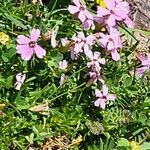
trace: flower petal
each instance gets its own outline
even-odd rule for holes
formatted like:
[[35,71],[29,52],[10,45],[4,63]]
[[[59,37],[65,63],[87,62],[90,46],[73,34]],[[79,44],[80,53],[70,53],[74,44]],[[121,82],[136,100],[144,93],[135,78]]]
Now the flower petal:
[[16,82],[15,85],[14,85],[16,90],[20,90],[20,89],[22,85],[22,83],[20,82]]
[[56,39],[56,35],[55,30],[52,30],[51,35],[51,45],[54,49],[55,48],[57,44]]
[[65,81],[66,77],[65,74],[62,74],[60,79],[59,84],[62,85]]
[[103,109],[105,109],[106,105],[105,99],[100,99],[100,107]]
[[101,7],[102,6],[98,6],[97,8],[98,12],[97,10],[97,15],[98,17],[102,17],[110,14],[110,11],[106,9]]
[[115,6],[115,0],[105,0],[106,7],[110,10],[114,10]]
[[98,89],[96,89],[95,92],[96,97],[102,98],[101,97],[103,96],[100,90]]
[[71,5],[69,5],[68,10],[71,14],[75,14],[75,13],[79,12],[79,8],[75,6]]
[[108,100],[113,100],[113,102],[116,98],[117,97],[113,94],[108,94],[107,97]]
[[81,7],[80,1],[78,0],[73,0],[73,2],[77,7]]
[[84,15],[83,11],[80,11],[78,16],[79,20],[83,23],[86,19],[85,15]]
[[100,45],[104,48],[106,48],[108,41],[108,39],[104,37],[104,38],[99,39]]
[[18,43],[23,45],[24,44],[29,44],[30,40],[29,38],[23,35],[18,35],[17,37],[17,41]]
[[141,75],[150,68],[148,66],[144,66],[144,67],[137,68],[136,71],[136,75]]
[[111,53],[112,59],[116,61],[118,61],[120,58],[120,56],[118,52],[116,51],[118,50],[112,50]]
[[110,26],[111,27],[116,25],[115,16],[113,14],[109,16],[107,21],[106,21],[108,26]]
[[109,41],[107,47],[108,51],[113,50],[115,47],[113,41]]
[[91,60],[93,59],[93,52],[90,50],[84,49],[84,52],[87,57]]
[[108,87],[105,85],[102,86],[103,96],[107,96],[108,94]]
[[30,39],[31,37],[31,41],[37,41],[37,40],[40,36],[40,30],[39,29],[35,29],[33,28],[31,32]]
[[34,51],[37,57],[39,58],[43,58],[46,54],[46,53],[45,49],[44,49],[38,45],[36,45],[34,49]]
[[32,49],[27,45],[17,45],[17,53],[21,54],[21,57],[22,59],[27,61],[30,60],[33,54],[33,49]]

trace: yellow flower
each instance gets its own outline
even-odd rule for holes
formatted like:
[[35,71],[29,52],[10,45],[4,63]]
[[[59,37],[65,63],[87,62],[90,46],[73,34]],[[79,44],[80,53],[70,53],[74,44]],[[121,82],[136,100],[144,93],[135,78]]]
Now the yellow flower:
[[105,0],[96,0],[96,4],[100,5],[101,7],[106,8]]
[[4,45],[7,45],[9,43],[10,39],[8,35],[3,32],[0,32],[0,43]]
[[140,150],[140,146],[136,141],[132,141],[130,142],[131,148],[133,150]]

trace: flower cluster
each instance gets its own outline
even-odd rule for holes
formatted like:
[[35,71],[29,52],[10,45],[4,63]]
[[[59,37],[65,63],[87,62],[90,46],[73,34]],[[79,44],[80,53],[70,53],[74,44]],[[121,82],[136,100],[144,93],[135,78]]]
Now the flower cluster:
[[[87,8],[86,3],[83,3],[78,0],[73,0],[73,4],[68,6],[68,11],[79,19],[85,31],[81,31],[76,33],[69,39],[65,38],[61,38],[61,43],[63,47],[69,45],[70,51],[70,56],[72,60],[77,60],[81,54],[85,57],[87,61],[88,75],[92,83],[100,82],[102,86],[102,90],[96,89],[95,94],[98,99],[93,103],[98,107],[104,109],[108,100],[115,100],[116,96],[108,93],[108,89],[102,76],[101,67],[106,63],[106,59],[102,58],[101,52],[106,50],[111,56],[114,61],[118,61],[120,58],[119,49],[122,49],[122,44],[119,31],[118,29],[118,25],[123,23],[129,27],[133,27],[133,23],[129,17],[129,13],[130,11],[128,3],[122,0],[103,0],[103,6],[97,6],[97,12],[94,14],[90,12]],[[37,42],[40,35],[40,29],[33,29],[29,37],[22,35],[17,36],[17,53],[20,54],[22,59],[27,61],[31,59],[34,54],[39,58],[44,58],[46,55],[46,50],[39,46]],[[17,81],[15,84],[17,90],[19,90],[25,79],[25,75],[19,73],[16,77]],[[56,35],[54,29],[51,33],[51,47],[54,48],[57,46]],[[59,68],[64,71],[67,68],[68,62],[65,60],[59,62]],[[149,64],[146,64],[147,59],[149,59],[149,55],[148,58],[141,59],[143,67],[149,67]],[[60,85],[64,84],[65,74],[63,73],[60,80]],[[99,51],[94,51],[93,46],[96,44],[100,46]],[[97,30],[97,25],[105,29],[105,33],[101,30]],[[84,32],[88,30],[88,32]]]
[[[129,11],[130,13],[129,5],[128,3],[122,0],[104,0],[102,6],[97,6],[97,13],[95,14],[90,13],[87,8],[85,4],[81,3],[80,0],[73,0],[73,5],[69,5],[68,10],[70,13],[75,15],[81,22],[83,26],[84,30],[95,30],[90,33],[90,35],[85,36],[84,32],[79,32],[74,35],[71,40],[73,44],[70,49],[71,51],[71,58],[73,59],[77,59],[81,53],[84,53],[87,58],[88,62],[87,61],[87,66],[89,69],[89,75],[90,79],[93,83],[99,81],[102,85],[102,92],[101,92],[97,89],[95,94],[98,99],[95,103],[95,106],[100,107],[104,109],[105,108],[105,104],[107,100],[113,100],[117,97],[111,95],[109,97],[108,95],[108,89],[106,85],[104,80],[102,79],[101,70],[101,65],[105,64],[105,59],[101,57],[101,49],[107,50],[107,52],[111,54],[111,56],[114,61],[118,61],[120,58],[119,49],[122,48],[122,44],[118,28],[118,25],[124,23],[128,27],[132,28],[133,27],[133,23],[129,17]],[[92,46],[97,43],[102,48],[98,51],[94,51],[92,47]],[[96,29],[97,23],[101,28],[105,28],[107,32],[101,32],[103,31],[96,32],[94,32],[98,30]]]

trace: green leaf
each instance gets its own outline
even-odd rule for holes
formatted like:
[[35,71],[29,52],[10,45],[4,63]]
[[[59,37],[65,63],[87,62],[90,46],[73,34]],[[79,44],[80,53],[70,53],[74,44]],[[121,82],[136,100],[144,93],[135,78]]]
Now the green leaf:
[[117,146],[120,147],[126,147],[130,146],[129,141],[127,139],[123,138],[122,138],[118,141]]
[[140,150],[150,150],[150,142],[145,142],[140,146]]
[[6,16],[7,20],[8,19],[17,26],[23,28],[23,29],[27,29],[27,27],[20,21],[11,16],[6,13],[3,14]]
[[15,101],[16,106],[20,109],[28,109],[29,107],[29,103],[24,99],[20,97],[18,97]]

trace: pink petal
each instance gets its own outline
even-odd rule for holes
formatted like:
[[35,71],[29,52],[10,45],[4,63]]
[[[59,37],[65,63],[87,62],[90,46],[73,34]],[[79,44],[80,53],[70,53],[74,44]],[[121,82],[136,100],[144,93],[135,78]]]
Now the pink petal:
[[136,75],[141,75],[146,71],[149,69],[150,69],[148,66],[144,66],[144,67],[137,68],[136,71]]
[[79,52],[83,52],[82,47],[83,45],[79,43],[80,44],[75,44],[74,49],[74,51],[77,55]]
[[93,59],[93,52],[90,50],[86,50],[85,48],[84,52],[87,57],[91,60]]
[[52,30],[51,35],[51,45],[54,49],[55,48],[57,44],[56,39],[56,34],[54,30]]
[[79,8],[75,6],[71,5],[69,5],[68,10],[71,14],[75,14],[75,13],[79,12]]
[[87,67],[89,68],[94,65],[92,61],[87,63]]
[[28,44],[30,41],[31,40],[27,37],[23,35],[18,35],[17,38],[17,42],[20,44]]
[[86,17],[90,20],[93,20],[93,17],[90,12],[89,12],[86,8],[83,12]]
[[100,24],[103,25],[104,23],[104,18],[102,17],[94,17],[94,21],[95,21]]
[[99,56],[100,58],[100,53],[98,52],[94,52],[94,56],[93,59],[98,60]]
[[147,57],[143,54],[141,53],[137,53],[136,56],[141,62],[145,60],[146,60]]
[[22,85],[22,83],[20,82],[16,82],[15,85],[14,85],[16,90],[20,90],[20,89]]
[[112,26],[111,27],[116,25],[115,16],[114,15],[110,15],[107,21],[106,21],[108,26]]
[[26,77],[26,74],[18,73],[16,76],[16,80],[23,83]]
[[64,75],[66,74],[62,74],[60,80],[59,84],[61,85],[64,84],[66,76]]
[[100,90],[96,89],[95,92],[96,97],[102,98],[101,97],[103,96]]
[[40,30],[38,29],[32,29],[30,37],[31,39],[31,41],[37,41],[37,40],[40,36]]
[[106,48],[108,41],[108,39],[106,38],[102,38],[100,39],[99,40],[99,41],[102,47],[105,48]]
[[106,26],[108,31],[110,35],[113,35],[114,33],[117,34],[115,33],[119,34],[119,31],[117,26],[112,26],[114,27],[110,26]]
[[120,58],[120,56],[118,52],[116,51],[118,50],[112,50],[111,53],[112,59],[116,61],[118,61]]
[[134,28],[134,23],[129,17],[125,19],[124,22],[127,26],[129,28]]
[[103,95],[106,96],[107,96],[108,92],[108,87],[105,85],[102,86]]
[[85,15],[84,15],[83,11],[80,11],[78,16],[79,20],[83,23],[86,19]]
[[76,60],[77,59],[77,55],[74,51],[74,49],[71,49],[71,53],[70,56],[72,60]]
[[100,72],[101,68],[99,62],[97,61],[93,61],[93,63],[95,66],[95,70],[97,70],[97,72]]
[[113,41],[109,41],[107,47],[108,51],[113,50],[115,48],[114,45]]
[[22,75],[22,73],[18,73],[16,76],[16,80],[19,81],[21,81]]
[[27,45],[17,45],[17,53],[21,54],[21,57],[22,59],[27,61],[30,60],[33,54],[33,49],[32,49]]
[[93,45],[95,41],[95,39],[96,39],[94,35],[90,34],[92,35],[87,36],[86,39],[86,43],[90,45]]
[[100,102],[100,107],[103,109],[105,109],[106,106],[105,99],[101,99]]
[[65,46],[71,41],[67,40],[67,38],[62,38],[60,39],[61,41],[62,46]]
[[150,60],[146,59],[147,60],[143,60],[142,63],[143,66],[150,65]]
[[99,59],[98,58],[98,62],[101,64],[105,64],[105,59],[103,58]]
[[38,45],[36,45],[34,49],[34,51],[36,55],[38,58],[42,58],[46,55],[46,51],[41,47]]
[[103,8],[100,6],[97,7],[98,11],[97,10],[98,17],[102,17],[110,14],[110,10],[109,12],[107,9]]
[[83,50],[84,48],[84,53],[87,53],[85,52],[90,51],[89,45],[88,44],[84,44]]
[[113,100],[113,102],[116,98],[117,97],[113,94],[108,94],[107,97],[108,100]]
[[81,7],[80,1],[78,0],[73,0],[73,2],[76,6]]
[[115,6],[115,0],[105,0],[106,5],[109,10],[114,10]]
[[65,60],[61,61],[59,63],[59,68],[62,69],[66,69],[68,65],[68,62]]
[[83,39],[84,41],[85,37],[85,36],[83,32],[78,32],[78,38]]
[[98,99],[94,102],[94,106],[99,107],[100,107],[100,99]]
[[92,21],[91,20],[87,20],[83,22],[83,26],[84,30],[89,30],[90,29],[92,25]]

